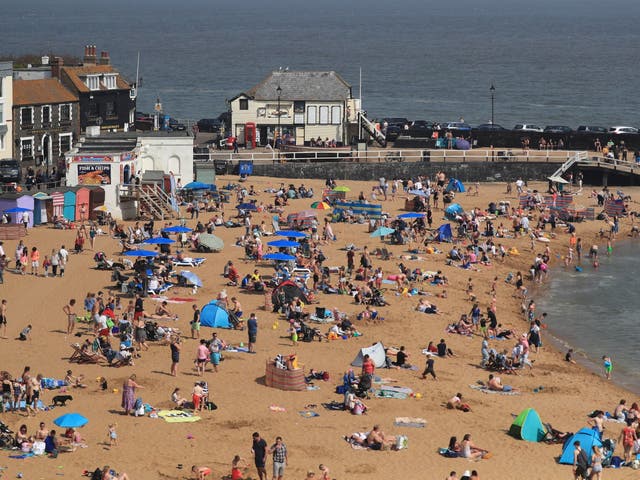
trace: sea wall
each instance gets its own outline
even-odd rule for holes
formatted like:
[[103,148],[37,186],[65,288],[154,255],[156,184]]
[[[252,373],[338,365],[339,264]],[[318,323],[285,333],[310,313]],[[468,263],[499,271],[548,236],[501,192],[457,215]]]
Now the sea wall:
[[339,180],[361,180],[370,181],[384,177],[388,179],[413,177],[417,175],[426,175],[433,178],[434,174],[442,170],[450,177],[455,177],[464,182],[507,181],[515,181],[520,177],[524,180],[544,180],[555,172],[560,165],[559,163],[535,162],[472,162],[468,163],[448,162],[418,162],[384,163],[328,162],[315,163],[290,162],[273,164],[253,164],[253,175],[286,178],[310,178],[321,179],[329,177]]

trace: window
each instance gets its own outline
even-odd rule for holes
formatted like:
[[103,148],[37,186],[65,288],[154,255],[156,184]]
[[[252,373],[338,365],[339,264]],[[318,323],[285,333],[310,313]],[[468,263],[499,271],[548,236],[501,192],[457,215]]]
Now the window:
[[249,110],[248,99],[240,99],[239,102],[239,109],[242,110]]
[[332,106],[331,109],[331,123],[334,125],[339,125],[342,123],[342,119],[341,108],[340,106]]
[[68,122],[67,123],[71,121],[71,104],[61,104],[59,107],[59,119],[61,123],[66,122]]
[[117,116],[116,113],[115,103],[113,102],[106,102],[105,105],[105,113],[106,117],[113,117]]
[[72,133],[68,133],[64,134],[60,134],[59,137],[59,149],[60,155],[62,155],[67,152],[71,149],[72,137]]
[[21,148],[20,150],[21,156],[21,160],[25,161],[26,160],[33,160],[33,138],[24,138],[20,140],[21,144]]
[[85,83],[90,90],[99,90],[100,86],[100,82],[99,75],[87,75]]
[[317,107],[315,106],[308,106],[307,111],[307,124],[316,124],[317,122]]
[[33,108],[31,107],[23,107],[20,111],[20,125],[23,126],[33,126]]
[[0,124],[3,124],[4,122],[3,112],[4,108],[3,103],[0,103]]
[[94,118],[98,116],[98,106],[96,102],[92,100],[88,103],[87,116],[90,118]]
[[116,87],[116,74],[105,74],[104,77],[104,84],[107,89],[115,89]]
[[45,125],[49,125],[51,122],[51,107],[49,106],[43,106],[42,109],[42,124]]
[[0,133],[0,150],[3,150],[4,148],[4,137],[5,135]]
[[319,110],[320,116],[320,118],[319,123],[325,125],[329,123],[329,107],[327,106],[320,106]]

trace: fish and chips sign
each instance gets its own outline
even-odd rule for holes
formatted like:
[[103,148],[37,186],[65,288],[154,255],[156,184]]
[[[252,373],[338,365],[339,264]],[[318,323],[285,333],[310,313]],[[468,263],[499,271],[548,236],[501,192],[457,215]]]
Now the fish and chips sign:
[[99,163],[97,164],[80,164],[76,166],[78,170],[77,175],[79,185],[107,185],[111,184],[111,164]]

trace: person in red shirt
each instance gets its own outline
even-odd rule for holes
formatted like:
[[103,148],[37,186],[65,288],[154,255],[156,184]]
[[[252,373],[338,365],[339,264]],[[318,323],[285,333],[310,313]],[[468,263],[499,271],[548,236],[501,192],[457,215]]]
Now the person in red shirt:
[[362,369],[362,373],[363,375],[367,375],[372,377],[375,371],[375,365],[373,361],[368,354],[366,354],[363,359]]

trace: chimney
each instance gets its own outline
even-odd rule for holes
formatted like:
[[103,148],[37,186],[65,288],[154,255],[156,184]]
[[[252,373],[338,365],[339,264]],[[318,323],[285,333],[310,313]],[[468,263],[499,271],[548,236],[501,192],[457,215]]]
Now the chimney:
[[61,69],[63,65],[63,58],[61,57],[54,57],[51,63],[51,73],[53,78],[55,78],[60,79]]
[[96,47],[93,45],[86,45],[85,47],[85,51],[83,60],[83,64],[86,65],[95,65],[96,63]]
[[42,66],[46,66],[49,65],[50,57],[46,55],[45,55],[41,57],[41,64]]
[[101,64],[99,65],[109,65],[110,63],[110,59],[109,52],[105,51],[102,51],[101,54],[99,63]]

